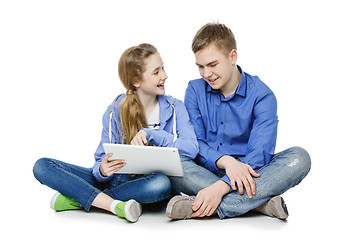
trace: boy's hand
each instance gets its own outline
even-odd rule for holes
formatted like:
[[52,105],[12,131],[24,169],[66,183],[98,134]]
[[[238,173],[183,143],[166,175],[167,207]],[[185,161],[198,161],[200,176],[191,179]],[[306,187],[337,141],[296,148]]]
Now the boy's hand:
[[199,217],[210,216],[214,213],[221,201],[223,196],[230,191],[230,186],[226,183],[221,180],[219,180],[210,186],[199,191],[194,201],[192,208],[194,212],[191,217]]
[[135,135],[135,136],[130,143],[132,145],[140,145],[145,146],[143,145],[148,145],[147,136],[146,132],[142,129]]
[[261,175],[255,172],[249,165],[242,163],[238,161],[234,158],[227,155],[223,155],[216,163],[219,168],[225,169],[226,173],[229,178],[231,182],[231,187],[235,190],[237,189],[236,184],[238,187],[239,192],[242,196],[243,192],[243,187],[245,187],[248,197],[251,198],[256,192],[255,182],[252,177],[260,177]]

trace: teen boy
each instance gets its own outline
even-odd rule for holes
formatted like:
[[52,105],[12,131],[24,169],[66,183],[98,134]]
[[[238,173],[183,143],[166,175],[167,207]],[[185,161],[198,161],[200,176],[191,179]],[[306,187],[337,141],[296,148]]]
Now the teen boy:
[[247,74],[236,64],[237,54],[235,37],[229,28],[222,24],[214,23],[208,23],[198,31],[193,40],[192,47],[200,74],[202,78],[190,81],[185,95],[185,103],[199,143],[199,153],[195,160],[181,159],[185,176],[170,178],[174,188],[189,195],[196,195],[196,197],[176,196],[169,201],[166,212],[167,216],[173,219],[180,219],[209,216],[215,213],[221,218],[239,216],[251,210],[256,210],[264,214],[281,219],[287,219],[288,213],[284,200],[279,195],[301,182],[310,170],[310,157],[306,151],[299,147],[294,147],[274,155],[277,131],[277,102],[274,94],[258,77]]

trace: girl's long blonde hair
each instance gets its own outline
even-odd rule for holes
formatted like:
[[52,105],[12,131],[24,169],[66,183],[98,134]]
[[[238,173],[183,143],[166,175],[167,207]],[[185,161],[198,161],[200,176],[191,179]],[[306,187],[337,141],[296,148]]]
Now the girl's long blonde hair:
[[128,48],[122,55],[119,61],[118,68],[119,76],[122,83],[127,90],[125,99],[121,103],[119,107],[122,135],[122,143],[130,144],[131,141],[140,129],[148,126],[143,106],[139,98],[134,93],[136,89],[133,84],[142,80],[142,76],[145,69],[145,60],[153,54],[157,53],[157,49],[150,44],[140,44],[140,45]]

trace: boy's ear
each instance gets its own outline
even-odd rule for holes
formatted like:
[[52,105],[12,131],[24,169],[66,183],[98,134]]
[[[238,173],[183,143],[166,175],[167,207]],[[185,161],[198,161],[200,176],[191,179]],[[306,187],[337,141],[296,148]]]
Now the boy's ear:
[[232,64],[236,64],[237,60],[237,53],[236,49],[232,49],[230,53],[230,57],[231,61]]

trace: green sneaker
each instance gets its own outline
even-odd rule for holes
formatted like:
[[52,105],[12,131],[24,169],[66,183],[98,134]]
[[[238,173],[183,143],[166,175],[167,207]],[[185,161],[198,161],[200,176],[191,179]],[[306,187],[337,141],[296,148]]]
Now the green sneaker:
[[116,214],[120,217],[125,218],[130,222],[136,222],[139,218],[141,214],[142,209],[140,204],[139,203],[132,199],[126,202],[121,202],[116,205],[115,210]]
[[78,202],[58,192],[53,196],[50,205],[53,210],[58,211],[73,210],[82,209],[82,208]]

